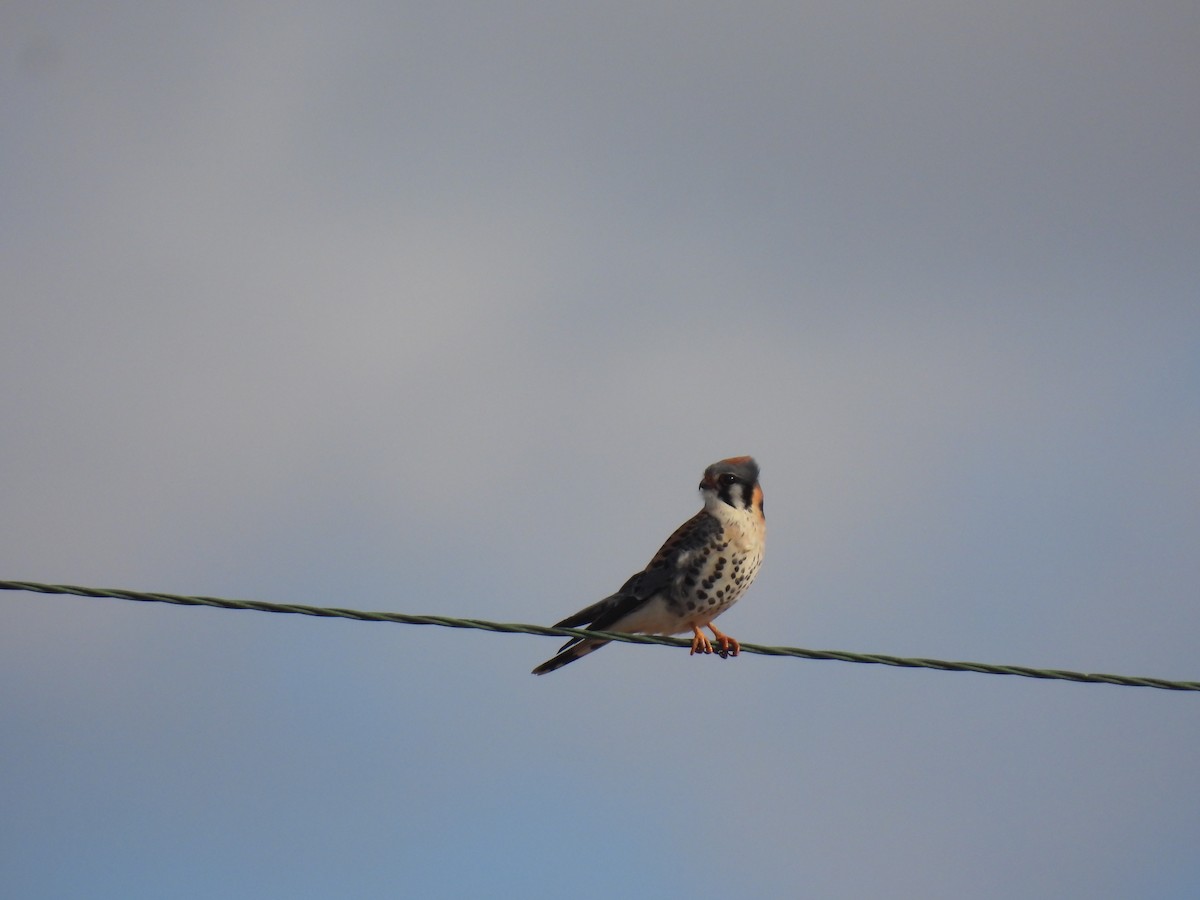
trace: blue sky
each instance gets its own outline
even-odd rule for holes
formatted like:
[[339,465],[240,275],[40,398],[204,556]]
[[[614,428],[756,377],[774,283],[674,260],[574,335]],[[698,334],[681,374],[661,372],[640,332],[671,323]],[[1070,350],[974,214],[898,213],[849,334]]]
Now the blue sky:
[[[5,272],[0,346],[0,577],[549,624],[617,588],[699,504],[694,489],[707,463],[748,452],[761,462],[769,527],[766,564],[754,588],[719,624],[742,641],[1200,679],[1200,301],[1200,11],[1192,4],[1059,3],[454,5],[217,3],[191,7],[9,3],[0,14],[0,264]],[[745,656],[724,662],[661,648],[615,646],[543,679],[528,674],[557,644],[542,638],[8,593],[0,597],[0,893],[11,897],[662,896],[1195,897],[1200,890],[1200,719],[1190,694]]]

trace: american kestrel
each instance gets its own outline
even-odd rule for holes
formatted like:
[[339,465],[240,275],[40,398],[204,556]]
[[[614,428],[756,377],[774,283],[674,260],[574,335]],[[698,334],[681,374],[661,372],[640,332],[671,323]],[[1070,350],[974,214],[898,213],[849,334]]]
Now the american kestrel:
[[[672,534],[642,572],[633,575],[618,592],[558,622],[556,627],[580,627],[624,633],[671,634],[693,632],[691,653],[714,653],[713,645],[700,629],[706,626],[714,633],[720,657],[739,654],[740,644],[711,625],[714,619],[730,607],[741,597],[758,573],[763,557],[765,530],[762,490],[758,482],[759,467],[750,456],[742,456],[719,461],[708,467],[699,486],[705,507]],[[607,640],[572,638],[550,659],[532,670],[539,675],[556,670],[606,645]]]

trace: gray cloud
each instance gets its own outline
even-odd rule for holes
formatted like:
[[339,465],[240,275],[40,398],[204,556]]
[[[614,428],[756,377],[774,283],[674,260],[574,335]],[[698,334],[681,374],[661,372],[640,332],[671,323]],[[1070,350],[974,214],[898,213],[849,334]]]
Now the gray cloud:
[[[427,10],[383,4],[302,10],[260,4],[153,12],[123,3],[90,10],[26,4],[4,13],[0,242],[5,288],[0,370],[3,576],[550,622],[617,586],[695,506],[694,483],[712,459],[748,451],[763,463],[771,546],[761,581],[722,625],[746,640],[1195,678],[1198,365],[1196,23],[1191,11],[1040,3],[991,8],[632,4],[569,11],[538,4]],[[1185,896],[1196,892],[1194,721],[1178,715],[1188,696],[752,658],[726,663],[616,646],[551,680],[526,675],[552,645],[542,640],[11,595],[0,602],[0,664],[13,827],[4,829],[7,893],[206,894],[446,893],[637,893],[985,896]]]

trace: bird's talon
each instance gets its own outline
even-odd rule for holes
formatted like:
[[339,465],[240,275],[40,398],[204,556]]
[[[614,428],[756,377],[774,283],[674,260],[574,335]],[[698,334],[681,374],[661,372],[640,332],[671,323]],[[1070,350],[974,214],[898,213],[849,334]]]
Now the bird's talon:
[[713,648],[711,642],[703,635],[697,631],[692,643],[689,655],[694,655],[698,653],[705,654],[709,654],[713,653]]
[[740,645],[737,640],[722,633],[718,632],[714,630],[719,648],[718,653],[724,659],[731,656],[735,657],[739,655],[740,651]]

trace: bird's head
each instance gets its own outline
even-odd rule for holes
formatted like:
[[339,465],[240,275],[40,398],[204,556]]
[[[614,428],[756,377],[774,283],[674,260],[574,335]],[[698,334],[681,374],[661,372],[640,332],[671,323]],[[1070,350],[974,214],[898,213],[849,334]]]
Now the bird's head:
[[761,515],[763,510],[763,494],[758,482],[759,468],[753,457],[743,456],[722,460],[707,467],[699,486],[707,509],[715,503],[722,503],[737,510],[754,511]]

